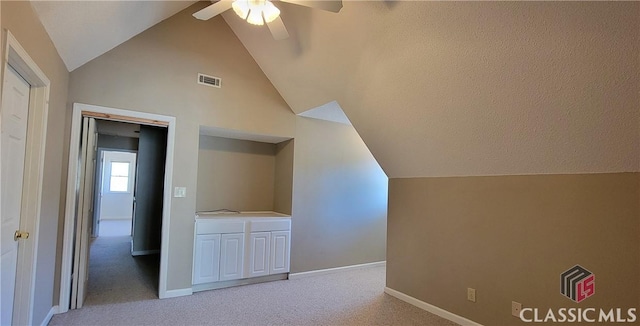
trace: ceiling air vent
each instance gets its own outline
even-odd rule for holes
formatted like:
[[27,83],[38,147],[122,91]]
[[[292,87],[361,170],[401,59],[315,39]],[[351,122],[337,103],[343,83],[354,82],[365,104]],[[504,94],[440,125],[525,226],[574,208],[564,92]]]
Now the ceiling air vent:
[[219,88],[221,88],[221,78],[206,75],[198,73],[198,84]]

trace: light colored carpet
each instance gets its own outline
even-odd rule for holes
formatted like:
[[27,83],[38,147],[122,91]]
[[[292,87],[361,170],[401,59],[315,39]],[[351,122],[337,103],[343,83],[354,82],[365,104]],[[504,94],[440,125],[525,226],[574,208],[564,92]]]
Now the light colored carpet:
[[98,229],[100,237],[109,236],[131,236],[131,229],[132,219],[121,219],[119,220],[101,220],[99,225],[99,229]]
[[157,299],[158,285],[159,255],[154,255],[131,257],[131,236],[121,236],[119,237],[99,237],[92,241],[89,262],[89,271],[88,294],[85,302],[85,306],[97,306],[107,304]]
[[[350,271],[295,280],[289,280],[201,292],[190,296],[159,300],[155,295],[157,285],[150,286],[148,277],[150,264],[133,264],[127,261],[128,248],[123,254],[116,255],[105,247],[112,245],[103,239],[98,238],[92,247],[92,257],[111,252],[113,258],[102,256],[104,261],[92,263],[90,271],[90,289],[85,308],[54,316],[49,325],[457,325],[451,322],[417,308],[383,293],[385,282],[385,268],[381,267]],[[137,270],[140,266],[144,266],[143,271]]]

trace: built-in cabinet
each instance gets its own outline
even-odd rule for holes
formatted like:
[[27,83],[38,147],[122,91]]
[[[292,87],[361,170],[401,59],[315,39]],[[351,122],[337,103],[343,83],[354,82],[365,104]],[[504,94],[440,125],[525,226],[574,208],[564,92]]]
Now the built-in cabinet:
[[278,231],[271,233],[271,245],[272,251],[270,265],[270,274],[275,274],[289,272],[290,256],[290,231]]
[[[194,250],[193,285],[235,280],[287,273],[289,273],[291,220],[288,216],[276,214],[286,218],[274,218],[274,213],[268,214],[253,214],[258,216],[223,218],[202,218],[196,219]],[[267,215],[262,217],[258,215]]]
[[219,280],[222,281],[239,279],[243,278],[244,245],[245,239],[244,233],[235,233],[231,234],[221,234],[220,257],[220,275]]
[[250,235],[249,262],[249,277],[255,277],[269,275],[270,273],[270,262],[271,258],[270,254],[271,240],[271,232],[252,232]]
[[195,246],[194,268],[193,283],[202,283],[215,282],[219,280],[220,268],[220,250],[221,234],[204,234],[200,235],[196,235]]

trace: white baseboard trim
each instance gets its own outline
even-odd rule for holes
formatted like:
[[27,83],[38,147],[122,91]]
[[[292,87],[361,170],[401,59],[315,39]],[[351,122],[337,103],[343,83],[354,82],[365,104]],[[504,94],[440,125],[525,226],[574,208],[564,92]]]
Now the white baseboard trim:
[[41,324],[41,326],[47,326],[51,320],[54,314],[57,314],[59,309],[58,310],[59,306],[56,306],[58,305],[52,307],[44,319]]
[[289,273],[289,280],[301,279],[301,278],[317,276],[352,270],[367,268],[377,267],[386,265],[386,261],[379,261],[381,262],[376,262],[345,266],[341,267],[325,269],[304,272],[294,273]]
[[482,326],[482,325],[473,321],[440,308],[395,290],[387,287],[386,286],[384,292],[392,296],[410,304],[424,310],[461,325],[478,326]]
[[126,220],[132,220],[132,217],[130,216],[108,216],[106,217],[102,217],[101,216],[100,221],[109,221]]
[[160,299],[164,299],[169,298],[184,296],[192,295],[193,293],[192,288],[183,288],[185,289],[167,290],[164,295],[160,297]]
[[159,254],[160,252],[160,250],[143,250],[141,251],[134,251],[130,254],[133,256],[138,256],[155,254]]

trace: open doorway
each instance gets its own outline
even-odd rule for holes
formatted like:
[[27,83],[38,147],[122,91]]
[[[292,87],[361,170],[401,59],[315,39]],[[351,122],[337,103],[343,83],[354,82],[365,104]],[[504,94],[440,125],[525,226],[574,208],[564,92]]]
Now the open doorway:
[[91,234],[93,238],[100,236],[130,236],[133,222],[134,191],[135,187],[137,166],[137,155],[139,143],[140,124],[103,120],[96,120],[97,138],[96,169],[94,187],[93,221]]
[[84,305],[91,306],[157,298],[160,252],[161,215],[163,204],[163,185],[166,155],[166,128],[142,125],[134,123],[94,119],[96,128],[95,168],[93,198],[93,209],[91,215],[92,239],[89,244],[88,264],[86,288],[82,298],[77,298],[77,309]]
[[[135,292],[145,292],[144,298],[162,298],[166,290],[166,266],[162,263],[167,258],[162,246],[166,246],[162,225],[168,219],[170,191],[170,178],[173,147],[173,118],[165,117],[167,122],[156,119],[140,118],[135,116],[159,116],[93,106],[98,112],[81,110],[86,105],[74,105],[74,118],[72,122],[72,150],[75,143],[78,150],[70,154],[79,158],[76,165],[70,167],[70,173],[77,174],[73,184],[76,196],[67,201],[68,206],[73,205],[75,211],[65,220],[65,240],[63,258],[63,273],[70,272],[72,282],[61,281],[61,289],[69,287],[69,292],[61,291],[61,302],[69,302],[69,307],[61,307],[61,311],[79,308],[86,304],[114,303],[135,300]],[[136,144],[128,148],[114,145],[114,137],[128,138],[118,132],[104,133],[104,124],[121,130],[134,128],[135,139],[120,139],[120,144]],[[114,226],[106,226],[111,221],[125,221],[128,226],[114,231]],[[101,114],[100,110],[131,114],[132,118],[125,115]],[[144,291],[135,290],[135,284],[141,285]]]

